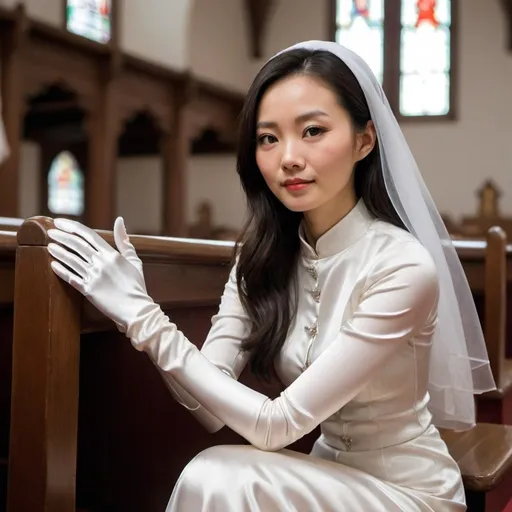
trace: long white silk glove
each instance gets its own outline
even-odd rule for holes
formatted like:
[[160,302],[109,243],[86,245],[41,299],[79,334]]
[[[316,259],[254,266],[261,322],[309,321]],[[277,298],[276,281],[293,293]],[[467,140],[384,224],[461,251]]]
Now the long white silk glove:
[[[79,223],[65,219],[56,219],[54,223],[57,229],[49,230],[48,234],[51,239],[61,244],[49,243],[48,248],[51,255],[58,260],[51,263],[52,268],[57,275],[78,290],[98,309],[114,321],[121,332],[125,333],[129,330],[133,320],[143,318],[144,314],[158,307],[147,293],[143,270],[143,265],[127,235],[123,219],[119,216],[114,223],[114,239],[118,252],[114,249],[95,232]],[[169,373],[165,372],[155,363],[157,368],[175,399],[192,413],[208,431],[216,431],[222,426],[221,422],[204,408],[175,381]],[[61,264],[66,264],[76,275]],[[70,253],[69,248],[81,256]]]
[[[438,281],[436,269],[428,252],[417,243],[409,242],[406,251],[403,243],[395,244],[379,254],[367,276],[353,315],[344,322],[335,338],[310,366],[301,374],[274,400],[240,383],[213,364],[188,340],[143,291],[142,278],[133,265],[82,225],[61,221],[56,226],[65,232],[49,234],[52,238],[83,255],[85,263],[66,252],[52,250],[56,257],[77,271],[79,278],[60,265],[54,265],[54,270],[89,298],[99,309],[126,328],[126,334],[136,348],[147,353],[154,362],[218,419],[256,446],[265,450],[279,450],[305,435],[348,403],[372,381],[402,347],[407,350],[408,344],[419,333],[428,338],[433,331],[437,313]],[[92,246],[81,242],[74,232],[91,241]]]
[[[126,333],[132,322],[146,311],[155,307],[154,301],[148,296],[142,270],[125,256],[113,248],[94,231],[77,222],[66,219],[56,219],[54,223],[56,228],[48,231],[48,237],[62,245],[50,243],[48,249],[51,255],[58,260],[51,263],[52,268],[57,275],[84,295],[94,306],[117,324],[120,330]],[[115,240],[117,248],[126,242],[127,237],[122,218],[117,218],[114,228]]]

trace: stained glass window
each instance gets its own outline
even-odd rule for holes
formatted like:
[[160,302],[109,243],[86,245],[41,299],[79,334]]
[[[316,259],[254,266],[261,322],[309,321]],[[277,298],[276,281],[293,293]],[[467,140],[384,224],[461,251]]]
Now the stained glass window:
[[450,109],[450,48],[451,0],[402,0],[401,15],[400,87],[400,111],[402,115],[446,115]]
[[453,107],[450,103],[451,96],[452,42],[452,13],[456,0],[331,0],[336,7],[335,40],[359,54],[367,62],[374,73],[383,85],[394,111],[403,117],[426,116],[446,116],[453,113]]
[[378,79],[382,82],[383,77],[384,45],[384,0],[338,0],[336,12],[336,41],[357,53],[366,61]]
[[66,27],[69,31],[97,42],[103,43],[107,43],[111,40],[112,34],[112,0],[67,0],[66,19]]
[[79,167],[75,158],[69,151],[63,151],[56,156],[52,162],[48,175],[48,208],[52,214],[60,214],[76,216],[80,216],[84,210],[84,180],[83,173]]

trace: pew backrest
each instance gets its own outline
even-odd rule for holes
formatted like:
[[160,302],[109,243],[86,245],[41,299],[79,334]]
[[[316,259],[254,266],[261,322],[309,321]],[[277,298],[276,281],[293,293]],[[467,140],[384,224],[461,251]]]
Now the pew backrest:
[[[194,454],[212,444],[242,442],[241,438],[226,429],[214,436],[207,436],[188,413],[173,401],[151,363],[132,348],[111,322],[106,319],[75,291],[56,277],[50,269],[47,230],[53,226],[51,219],[40,217],[25,221],[17,233],[14,328],[8,511],[75,511],[78,499],[91,504],[126,510],[151,510],[163,507],[179,472]],[[233,243],[144,236],[133,236],[132,241],[143,263],[149,293],[175,321],[193,342],[200,346],[209,327],[211,315],[217,308],[232,260]],[[471,287],[482,291],[493,274],[484,272],[486,256],[492,244],[503,248],[500,236],[487,241],[456,242],[456,248],[467,270]],[[511,263],[512,247],[508,245],[505,250],[509,272]],[[112,233],[98,231],[112,245]],[[305,452],[311,442],[304,439]]]
[[[81,472],[86,480],[99,473],[112,482],[104,485],[103,505],[108,502],[108,493],[115,493],[115,475],[99,471],[88,455],[102,456],[96,445],[105,433],[96,432],[96,421],[111,427],[120,417],[125,419],[124,430],[109,439],[108,445],[119,448],[124,442],[136,468],[134,472],[122,458],[107,458],[106,464],[117,464],[119,479],[144,468],[149,476],[153,467],[165,471],[164,463],[174,471],[171,479],[160,483],[141,474],[139,485],[130,486],[134,491],[147,496],[139,499],[155,500],[154,506],[161,506],[164,498],[172,489],[174,474],[193,450],[198,452],[202,447],[193,445],[181,454],[179,445],[186,437],[186,431],[179,432],[182,440],[170,438],[167,432],[162,439],[153,432],[165,417],[171,430],[178,417],[188,430],[194,420],[172,400],[154,366],[133,349],[110,321],[106,319],[77,292],[55,276],[50,267],[47,230],[54,226],[51,218],[37,217],[26,221],[17,232],[16,271],[14,286],[14,322],[9,460],[8,511],[13,512],[22,510],[41,511],[75,511],[76,497],[79,409],[79,381],[82,396],[80,410],[81,452]],[[176,316],[191,340],[200,346],[209,326],[211,316],[217,308],[229,271],[234,244],[230,242],[206,242],[158,237],[133,236],[132,241],[143,262],[149,294],[171,315]],[[149,421],[150,409],[146,414],[149,424],[143,427],[149,434],[136,442],[127,434],[136,424],[133,405],[138,399],[141,406],[161,404],[157,417]],[[137,446],[159,440],[162,454],[150,456]],[[124,379],[130,367],[126,388],[137,382],[137,388],[125,389],[114,397],[115,383]],[[98,231],[112,245],[112,233]],[[149,502],[141,502],[139,510],[151,510]],[[96,480],[94,494],[99,499],[100,480]],[[173,452],[177,453],[178,461],[173,468]],[[128,406],[126,394],[131,394],[132,406]],[[104,405],[112,397],[109,407]]]
[[512,335],[507,327],[507,302],[510,294],[507,290],[512,291],[512,244],[507,244],[507,237],[503,229],[499,227],[491,227],[487,233],[485,240],[455,240],[454,244],[465,271],[477,305],[481,308],[479,312],[483,327],[485,340],[493,374],[499,391],[503,387],[505,376],[503,370],[503,364],[506,358],[506,339]]
[[0,230],[3,231],[13,231],[15,232],[20,228],[24,221],[25,220],[20,218],[0,217]]

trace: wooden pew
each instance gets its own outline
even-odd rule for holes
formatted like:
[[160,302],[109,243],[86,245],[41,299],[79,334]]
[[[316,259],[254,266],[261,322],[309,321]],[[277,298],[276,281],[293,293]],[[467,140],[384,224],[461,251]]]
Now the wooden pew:
[[[18,233],[12,396],[8,511],[74,510],[76,505],[89,510],[151,511],[164,509],[178,475],[189,460],[202,449],[219,443],[244,443],[242,439],[227,428],[215,435],[207,434],[190,413],[174,402],[158,372],[145,354],[136,351],[124,337],[77,293],[54,276],[49,266],[46,230],[50,225],[48,218],[26,221]],[[228,242],[206,243],[146,237],[133,237],[134,243],[144,262],[148,290],[193,342],[200,346],[204,340],[228,275],[233,244]],[[250,376],[245,375],[242,380],[250,384]],[[108,232],[105,237],[112,242]]]
[[[481,314],[481,321],[485,327],[484,300],[485,276],[485,259],[487,243],[485,238],[472,238],[468,239],[458,236],[454,236],[453,242],[464,267],[469,282],[471,287],[477,308]],[[506,248],[506,264],[507,286],[506,291],[508,302],[506,313],[506,353],[507,357],[512,358],[512,240],[509,236]]]
[[505,343],[507,304],[507,266],[510,262],[511,246],[507,247],[507,238],[505,232],[500,227],[494,227],[488,230],[485,242],[462,242],[455,244],[464,267],[479,309],[492,370],[498,389],[477,397],[477,419],[481,422],[487,421],[496,424],[480,423],[471,431],[460,433],[447,431],[442,434],[463,474],[469,505],[469,510],[501,512],[511,497],[512,474],[509,470],[512,462],[512,429],[511,425],[512,393],[510,387],[512,375],[512,361],[506,358]]
[[512,338],[512,244],[507,244],[507,238],[504,230],[498,227],[493,227],[488,231],[486,240],[455,240],[454,243],[466,273],[472,291],[483,328],[490,360],[498,390],[478,397],[478,421],[512,425],[512,359],[506,349],[506,340]]
[[15,265],[16,233],[0,231],[0,510],[5,510],[7,486],[7,470],[9,435],[10,411],[11,375],[13,319],[14,266]]
[[[244,443],[242,439],[227,428],[214,435],[207,434],[188,412],[174,402],[154,366],[145,355],[134,350],[123,336],[78,294],[54,275],[49,266],[46,231],[51,225],[50,218],[29,219],[19,230],[16,266],[11,431],[10,438],[8,512],[28,511],[35,512],[72,512],[78,507],[84,510],[158,511],[164,509],[177,477],[188,461],[202,449],[217,444]],[[228,243],[209,243],[148,237],[133,237],[134,243],[144,262],[149,292],[195,344],[200,345],[204,339],[228,274],[232,245]],[[462,468],[468,492],[481,491],[474,483],[480,479],[479,468],[486,472],[490,454],[510,450],[512,440],[501,434],[502,451],[493,448],[494,437],[509,430],[499,425],[490,425],[485,432],[475,430],[473,439],[457,437],[448,442]],[[487,482],[497,481],[509,472],[510,457],[501,458],[497,474],[487,476]],[[280,392],[276,385],[263,388],[244,373],[242,380],[273,396]],[[292,448],[308,452],[317,431]],[[475,462],[482,462],[476,470],[463,460],[471,448]],[[108,241],[112,242],[111,233],[101,233]]]
[[15,232],[20,228],[24,221],[24,219],[16,218],[4,217],[0,217],[0,231],[13,231]]

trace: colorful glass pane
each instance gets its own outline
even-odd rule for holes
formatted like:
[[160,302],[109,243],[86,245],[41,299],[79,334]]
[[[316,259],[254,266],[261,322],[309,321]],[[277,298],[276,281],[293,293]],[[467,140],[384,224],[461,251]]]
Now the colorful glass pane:
[[400,82],[400,111],[402,115],[410,116],[417,115],[446,115],[450,109],[450,73],[451,35],[450,31],[451,19],[451,0],[402,0],[401,15]]
[[56,156],[52,162],[48,175],[48,209],[54,214],[60,214],[78,216],[82,214],[84,210],[84,179],[83,174],[74,156],[69,151],[63,151]]
[[337,0],[336,21],[337,25],[336,36],[336,41],[360,55],[368,64],[379,81],[382,83],[383,75],[384,41],[384,0]]
[[66,21],[66,26],[69,31],[97,42],[104,43],[108,43],[111,38],[112,23],[111,0],[67,0]]

